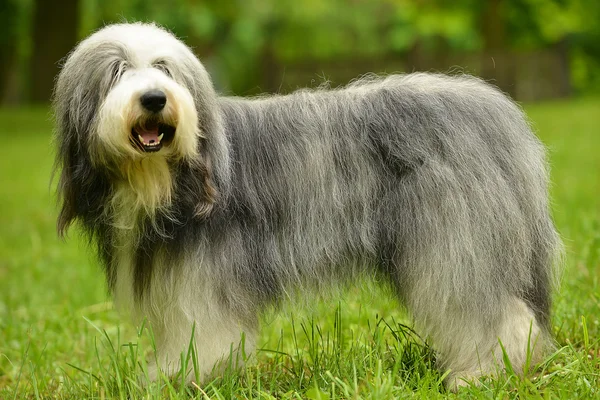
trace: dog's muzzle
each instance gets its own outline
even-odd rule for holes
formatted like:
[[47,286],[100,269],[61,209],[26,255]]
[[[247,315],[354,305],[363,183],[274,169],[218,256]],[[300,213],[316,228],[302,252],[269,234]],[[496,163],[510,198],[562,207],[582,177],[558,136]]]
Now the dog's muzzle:
[[151,90],[144,93],[140,98],[140,102],[143,108],[149,112],[150,116],[142,121],[138,121],[131,129],[131,136],[132,142],[136,147],[145,152],[155,152],[160,150],[164,145],[168,145],[172,140],[175,134],[175,127],[163,121],[160,113],[164,108],[167,101],[167,97],[165,93],[159,90]]

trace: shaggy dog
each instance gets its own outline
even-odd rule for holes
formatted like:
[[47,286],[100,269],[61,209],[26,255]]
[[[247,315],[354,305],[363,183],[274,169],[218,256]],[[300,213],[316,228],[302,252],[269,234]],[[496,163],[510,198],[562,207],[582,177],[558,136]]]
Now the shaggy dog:
[[63,235],[73,221],[78,221],[96,243],[116,305],[137,320],[148,319],[155,335],[158,367],[169,376],[180,370],[180,355],[193,338],[201,381],[219,372],[220,361],[242,351],[254,348],[260,312],[298,290],[318,290],[371,274],[385,278],[414,317],[416,325],[434,344],[442,370],[451,370],[446,383],[453,388],[503,367],[503,351],[517,372],[540,359],[549,342],[552,269],[561,245],[549,214],[544,149],[531,130],[520,108],[495,88],[471,76],[447,76],[421,73],[362,79],[336,90],[300,90],[291,94],[248,99],[217,96],[206,70],[188,47],[170,33],[156,25],[136,23],[106,26],[80,43],[68,57],[57,80],[54,99],[61,208],[57,229]]

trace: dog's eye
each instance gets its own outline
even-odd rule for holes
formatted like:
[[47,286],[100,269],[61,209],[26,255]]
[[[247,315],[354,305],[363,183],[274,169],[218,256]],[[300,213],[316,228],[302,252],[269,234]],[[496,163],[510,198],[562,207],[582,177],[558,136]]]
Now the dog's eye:
[[166,75],[171,78],[172,78],[172,76],[171,72],[164,61],[159,61],[155,63],[154,62],[153,67],[161,71]]
[[115,84],[121,77],[127,68],[126,64],[122,62],[116,62],[112,64],[111,69],[111,86]]

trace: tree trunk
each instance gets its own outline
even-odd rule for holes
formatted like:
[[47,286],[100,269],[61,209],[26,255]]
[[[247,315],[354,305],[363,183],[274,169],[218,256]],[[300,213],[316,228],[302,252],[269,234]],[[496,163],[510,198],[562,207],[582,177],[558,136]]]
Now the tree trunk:
[[55,77],[59,71],[59,61],[68,54],[77,41],[79,10],[79,0],[63,0],[59,1],[35,0],[34,18],[33,51],[31,62],[31,72],[32,76],[31,87],[31,101],[37,103],[47,103],[51,98]]
[[12,81],[14,78],[14,73],[17,57],[17,26],[16,22],[18,18],[18,9],[17,4],[13,1],[0,1],[0,18],[3,22],[3,31],[0,37],[0,101],[5,104],[10,95],[10,93],[14,86]]
[[481,21],[481,31],[484,42],[484,49],[482,63],[481,76],[485,79],[493,83],[506,92],[514,98],[518,90],[515,70],[514,58],[507,47],[506,24],[506,15],[505,8],[507,3],[503,0],[487,0],[484,6]]
[[482,37],[483,35],[485,50],[492,51],[502,50],[506,48],[505,10],[504,9],[505,5],[503,0],[487,0],[483,9],[482,21]]

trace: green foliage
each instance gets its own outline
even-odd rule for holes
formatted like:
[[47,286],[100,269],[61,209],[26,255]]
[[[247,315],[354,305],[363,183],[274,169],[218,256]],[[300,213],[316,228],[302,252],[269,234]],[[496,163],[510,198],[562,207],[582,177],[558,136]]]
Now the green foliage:
[[[137,0],[81,0],[79,30],[81,38],[106,23],[137,20],[157,22],[171,29],[191,45],[209,68],[220,89],[240,93],[261,92],[256,86],[269,72],[268,64],[271,57],[283,64],[323,60],[357,58],[377,58],[390,55],[404,56],[416,49],[430,54],[482,51],[487,43],[485,28],[495,20],[500,20],[498,35],[506,48],[532,50],[564,42],[571,49],[571,63],[574,86],[580,91],[600,90],[600,6],[600,2],[585,0],[351,0],[244,0],[229,1],[209,0],[181,0],[159,1]],[[0,15],[4,21],[0,37],[0,47],[7,48],[16,44],[19,57],[16,70],[20,72],[20,91],[27,88],[28,82],[26,74],[31,46],[30,38],[32,13],[37,0],[4,0],[0,5]],[[501,4],[497,15],[490,15],[485,11],[495,3]]]
[[311,0],[303,1],[287,0],[207,1],[177,0],[158,2],[143,0],[82,0],[82,37],[103,23],[130,20],[155,21],[170,28],[194,47],[216,76],[216,81],[221,88],[244,92],[260,81],[259,74],[268,72],[264,68],[265,57],[272,56],[284,63],[312,60],[357,57],[375,57],[392,54],[404,54],[412,50],[417,44],[429,52],[450,51],[454,52],[482,50],[486,42],[482,28],[491,22],[485,18],[500,18],[506,32],[502,35],[506,46],[517,49],[534,49],[572,39],[576,87],[584,87],[596,79],[600,57],[598,20],[600,16],[600,3],[583,0],[498,0],[501,5],[499,15],[486,16],[486,6],[490,1],[462,0],[450,2],[442,0],[417,1],[413,0]]
[[534,373],[522,378],[511,374],[483,381],[480,388],[464,388],[456,397],[445,392],[441,384],[444,375],[435,370],[435,360],[429,347],[405,325],[409,320],[392,296],[371,283],[345,292],[340,303],[325,301],[310,306],[308,312],[290,304],[279,317],[268,315],[264,318],[259,352],[239,374],[230,373],[201,387],[185,387],[164,379],[145,388],[142,384],[153,349],[151,334],[131,328],[113,312],[102,274],[93,254],[74,229],[66,243],[56,238],[55,225],[57,210],[49,182],[54,154],[50,142],[51,123],[47,109],[29,110],[0,110],[2,153],[0,160],[0,238],[0,399],[49,398],[65,399],[136,398],[158,399],[219,398],[313,399],[462,398],[543,398],[554,399],[599,398],[600,381],[600,321],[598,316],[600,261],[600,211],[597,200],[600,189],[600,159],[597,155],[600,99],[584,99],[575,101],[548,103],[525,107],[537,132],[550,149],[553,215],[568,247],[567,267],[555,300],[553,326],[558,348]]

